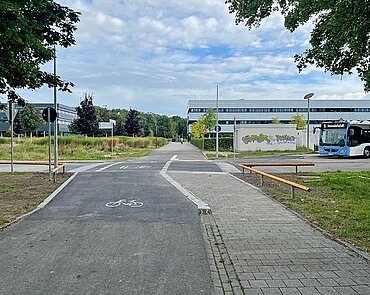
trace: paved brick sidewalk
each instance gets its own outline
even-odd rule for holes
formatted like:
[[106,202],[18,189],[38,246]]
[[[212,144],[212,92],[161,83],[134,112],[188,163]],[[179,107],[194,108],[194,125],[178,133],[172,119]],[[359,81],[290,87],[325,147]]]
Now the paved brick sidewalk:
[[[263,295],[276,294],[338,294],[370,294],[370,263],[340,244],[330,239],[282,206],[254,188],[229,175],[203,174],[192,175],[173,172],[169,174],[184,187],[209,204],[213,212],[213,216],[202,217],[205,228],[205,235],[209,242],[208,253],[214,257],[210,262],[214,280],[219,294],[259,294]],[[215,281],[219,278],[220,282]]]

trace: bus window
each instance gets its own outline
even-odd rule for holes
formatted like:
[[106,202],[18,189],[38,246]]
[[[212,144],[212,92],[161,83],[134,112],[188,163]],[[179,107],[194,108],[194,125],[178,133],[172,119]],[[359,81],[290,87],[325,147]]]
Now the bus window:
[[349,128],[349,145],[350,147],[354,147],[357,146],[363,142],[362,129],[358,127],[354,126]]

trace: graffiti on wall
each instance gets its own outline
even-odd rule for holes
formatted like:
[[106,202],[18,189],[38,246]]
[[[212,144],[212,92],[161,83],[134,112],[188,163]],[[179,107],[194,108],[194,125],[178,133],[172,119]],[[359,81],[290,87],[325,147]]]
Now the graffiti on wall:
[[271,145],[282,144],[295,144],[296,142],[296,137],[291,135],[265,135],[261,133],[262,134],[256,135],[246,135],[242,137],[242,141],[246,144],[253,143],[262,143],[264,142]]

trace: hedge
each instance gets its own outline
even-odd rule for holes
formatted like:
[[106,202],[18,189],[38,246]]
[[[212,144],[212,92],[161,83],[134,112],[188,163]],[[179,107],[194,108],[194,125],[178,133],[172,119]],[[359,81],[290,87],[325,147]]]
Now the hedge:
[[[224,151],[232,151],[233,149],[233,138],[231,137],[220,137],[218,141],[219,145],[219,150]],[[216,138],[204,138],[204,150],[210,151],[216,149]],[[192,144],[200,149],[202,149],[203,145],[203,139],[201,138],[192,138],[191,140],[191,144]]]

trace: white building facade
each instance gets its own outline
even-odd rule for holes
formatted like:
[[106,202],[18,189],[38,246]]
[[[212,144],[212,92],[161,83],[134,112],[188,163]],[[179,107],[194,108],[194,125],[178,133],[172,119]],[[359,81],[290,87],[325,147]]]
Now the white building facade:
[[[260,124],[271,124],[273,118],[278,118],[282,124],[287,124],[291,122],[293,116],[297,114],[302,114],[307,121],[308,111],[308,102],[302,98],[301,100],[247,100],[243,99],[237,100],[218,100],[218,122],[221,129],[220,134],[227,133],[232,134],[234,129],[234,117],[238,129],[243,128],[253,128],[253,125]],[[336,120],[340,119],[347,120],[370,120],[370,100],[363,99],[361,100],[320,100],[310,99],[310,108],[309,112],[310,120],[310,147],[312,148],[316,141],[317,135],[313,135],[313,128],[320,125],[324,121]],[[216,113],[216,100],[189,100],[187,108],[188,132],[190,132],[192,124],[197,121],[211,107]],[[306,138],[306,131],[300,131],[300,138]],[[306,145],[304,139],[302,145]]]

